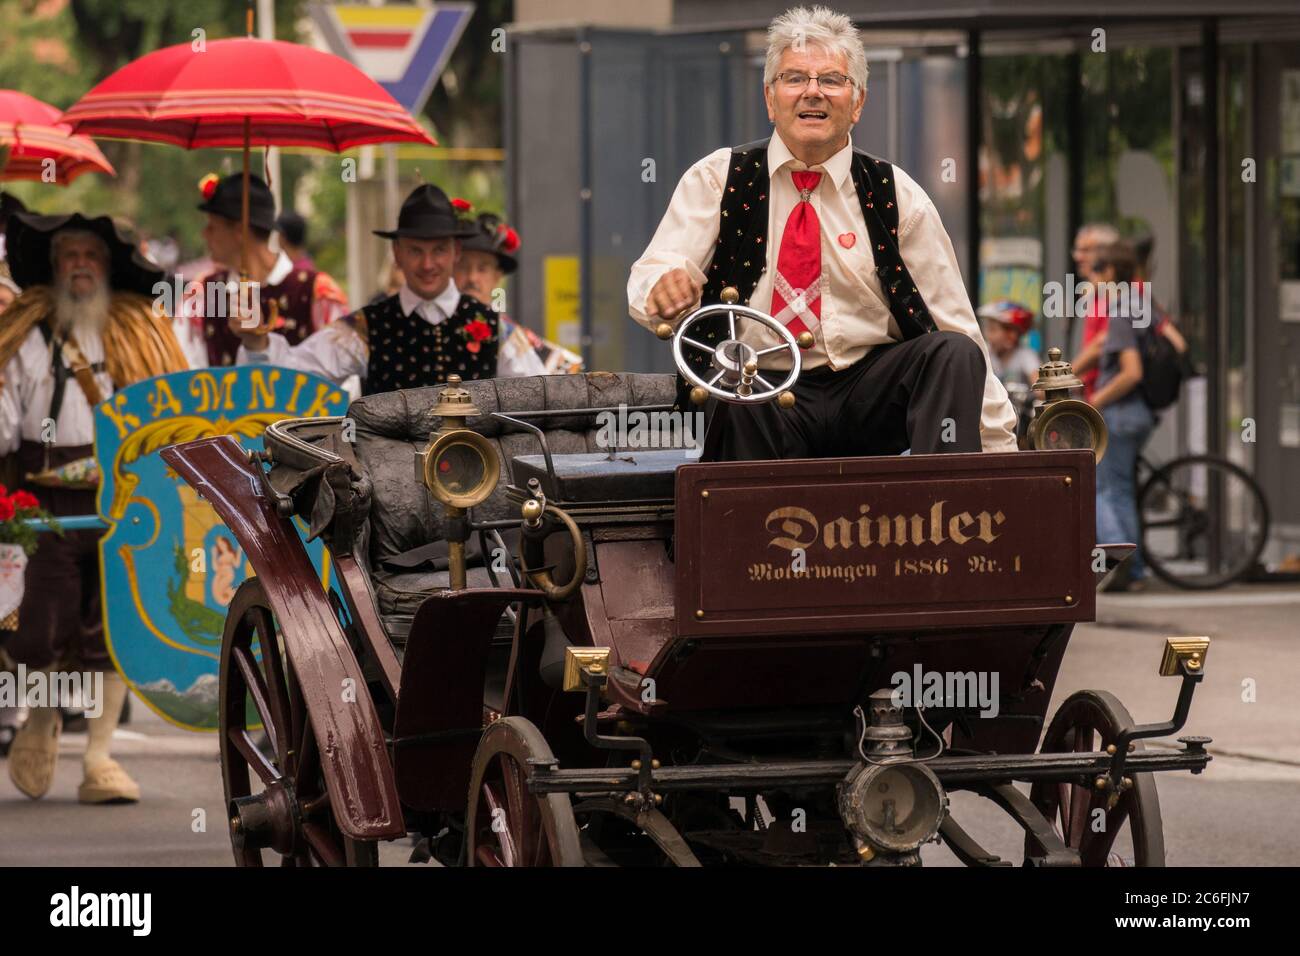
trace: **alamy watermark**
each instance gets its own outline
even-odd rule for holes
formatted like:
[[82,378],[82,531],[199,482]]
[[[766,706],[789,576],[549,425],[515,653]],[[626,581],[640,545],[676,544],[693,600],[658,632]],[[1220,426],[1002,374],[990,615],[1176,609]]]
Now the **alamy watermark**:
[[182,276],[174,275],[171,280],[160,280],[151,288],[154,296],[152,307],[155,317],[172,317],[183,314],[200,314],[209,318],[242,317],[244,327],[255,328],[260,310],[260,283],[255,281],[225,281],[210,279],[203,282],[185,282]]
[[927,671],[917,662],[910,673],[905,671],[895,672],[891,677],[893,703],[899,707],[978,709],[982,718],[997,717],[999,710],[999,673],[995,671]]
[[702,448],[705,429],[705,419],[703,411],[645,411],[620,404],[617,409],[599,412],[596,417],[597,429],[595,440],[597,447],[610,450],[673,449]]
[[0,707],[58,707],[83,710],[88,718],[97,718],[103,713],[103,672],[93,672],[28,670],[24,664],[18,664],[14,672],[0,671]]
[[1047,318],[1084,318],[1102,311],[1107,317],[1130,319],[1135,328],[1146,328],[1150,324],[1152,316],[1152,284],[1148,282],[1077,282],[1074,274],[1066,274],[1065,282],[1051,281],[1044,284],[1042,315]]

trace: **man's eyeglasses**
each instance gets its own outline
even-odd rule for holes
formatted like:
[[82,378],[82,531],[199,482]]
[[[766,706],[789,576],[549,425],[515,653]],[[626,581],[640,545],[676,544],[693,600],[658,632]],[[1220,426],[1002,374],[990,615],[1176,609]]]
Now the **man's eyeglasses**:
[[774,82],[780,85],[782,90],[789,93],[802,93],[809,85],[811,80],[816,80],[822,93],[831,96],[841,93],[853,82],[850,78],[840,73],[831,73],[814,76],[803,72],[781,72],[774,77]]

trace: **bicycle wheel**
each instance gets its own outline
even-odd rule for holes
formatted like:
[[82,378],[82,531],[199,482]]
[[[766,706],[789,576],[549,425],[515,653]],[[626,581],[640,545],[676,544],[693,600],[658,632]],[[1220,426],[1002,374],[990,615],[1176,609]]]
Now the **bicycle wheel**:
[[[1257,564],[1269,534],[1269,512],[1262,491],[1249,473],[1232,462],[1205,454],[1176,459],[1155,470],[1139,489],[1139,511],[1142,529],[1142,555],[1152,572],[1171,585],[1186,589],[1210,589],[1221,587],[1241,577]],[[1215,523],[1213,502],[1217,499],[1223,523]]]

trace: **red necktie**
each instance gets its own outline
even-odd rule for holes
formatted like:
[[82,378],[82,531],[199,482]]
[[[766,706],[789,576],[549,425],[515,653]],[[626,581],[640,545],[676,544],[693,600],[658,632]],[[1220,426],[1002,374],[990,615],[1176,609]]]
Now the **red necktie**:
[[821,239],[819,218],[810,200],[811,193],[817,186],[822,176],[822,172],[794,171],[790,174],[795,185],[800,191],[800,199],[790,213],[782,237],[773,284],[771,313],[795,335],[814,329],[819,324],[821,284]]

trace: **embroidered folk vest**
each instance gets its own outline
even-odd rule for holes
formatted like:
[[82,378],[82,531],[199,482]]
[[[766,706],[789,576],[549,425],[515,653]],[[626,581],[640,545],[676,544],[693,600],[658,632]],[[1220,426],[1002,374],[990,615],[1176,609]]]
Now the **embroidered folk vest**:
[[462,294],[458,307],[451,317],[435,325],[414,314],[408,316],[403,313],[398,294],[361,309],[362,321],[357,324],[365,333],[369,348],[368,372],[362,388],[365,394],[436,385],[446,380],[447,375],[458,374],[463,380],[489,378],[496,376],[499,335],[497,315],[467,294]]
[[[721,219],[716,248],[702,294],[702,305],[719,304],[723,287],[737,288],[741,303],[765,311],[771,303],[750,303],[754,289],[766,269],[768,257],[769,181],[767,157],[767,139],[734,148],[720,205]],[[898,246],[899,215],[892,165],[855,148],[852,156],[851,173],[871,243],[874,265],[891,313],[906,340],[935,330],[935,324],[903,261]],[[724,316],[698,324],[691,336],[711,344],[723,341],[728,327]],[[696,372],[707,378],[709,355],[693,348],[684,353]],[[689,386],[678,376],[678,406],[686,409]]]

